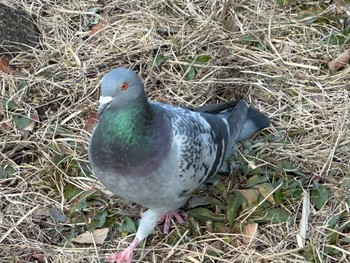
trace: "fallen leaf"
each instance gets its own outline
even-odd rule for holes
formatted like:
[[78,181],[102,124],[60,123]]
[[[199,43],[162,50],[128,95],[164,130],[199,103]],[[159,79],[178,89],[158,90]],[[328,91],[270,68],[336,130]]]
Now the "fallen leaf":
[[105,25],[105,21],[104,19],[100,19],[100,20],[96,25],[92,27],[89,34],[92,35],[96,34],[99,31],[103,29]]
[[11,121],[12,120],[6,120],[2,122],[0,122],[0,131],[1,131],[5,133],[10,132],[12,130]]
[[103,228],[101,229],[97,229],[91,232],[86,232],[82,234],[79,235],[71,240],[72,241],[81,244],[103,244],[103,243],[107,236],[109,229],[107,228]]
[[225,221],[225,216],[221,214],[217,214],[213,212],[207,208],[203,207],[198,207],[200,208],[196,208],[189,210],[189,214],[193,216],[195,218],[200,221],[205,222],[209,220],[216,221]]
[[267,211],[265,215],[261,217],[254,220],[255,222],[262,223],[279,223],[286,222],[288,221],[290,217],[290,213],[287,211],[280,208],[275,208]]
[[329,70],[332,74],[333,73],[337,71],[338,71],[348,63],[350,59],[350,50],[347,50],[344,52],[339,56],[335,59],[329,62],[328,63]]
[[245,199],[242,194],[238,191],[235,191],[234,193],[229,196],[227,202],[227,206],[226,217],[228,222],[230,226],[233,226],[235,220],[239,214],[242,209],[242,207],[245,203]]
[[62,223],[66,221],[67,220],[67,216],[63,213],[54,207],[53,207],[49,209],[49,213],[50,217],[54,220],[54,222],[58,223]]
[[188,81],[190,80],[194,80],[196,78],[197,74],[197,72],[195,68],[189,64],[182,66],[184,71],[185,71],[184,79]]
[[165,56],[161,54],[158,54],[150,61],[149,66],[152,70],[153,67],[159,67],[161,64],[165,62],[166,58]]
[[4,55],[0,57],[0,70],[6,73],[11,74],[14,72],[14,68],[13,70],[12,68],[9,64],[9,62],[5,55]]
[[98,113],[96,112],[92,112],[89,116],[86,122],[85,129],[86,130],[90,131],[93,130],[93,129],[95,125],[98,121]]
[[267,202],[268,201],[273,205],[277,204],[276,203],[272,194],[274,190],[273,186],[272,185],[267,183],[262,183],[264,184],[259,184],[254,186],[255,190],[256,188],[264,198],[267,198]]
[[314,182],[311,194],[311,201],[315,206],[317,210],[319,210],[325,205],[328,200],[329,194],[327,190],[323,185],[316,182]]
[[259,191],[256,189],[241,189],[239,190],[238,190],[243,196],[246,200],[248,205],[257,204],[259,200],[259,195],[260,197]]
[[243,230],[243,240],[242,240],[244,244],[248,244],[252,242],[253,239],[257,236],[258,232],[258,224],[256,223],[251,223],[246,225]]
[[47,206],[46,208],[41,208],[36,210],[35,215],[40,216],[50,216],[50,210]]
[[39,116],[36,112],[34,113],[30,113],[30,119],[35,122],[39,122],[40,120],[39,121]]

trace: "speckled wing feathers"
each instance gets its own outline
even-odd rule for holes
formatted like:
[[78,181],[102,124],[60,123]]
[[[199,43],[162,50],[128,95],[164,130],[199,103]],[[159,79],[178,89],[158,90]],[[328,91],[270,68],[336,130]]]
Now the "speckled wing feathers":
[[170,114],[170,119],[173,130],[173,139],[179,146],[179,161],[178,175],[185,186],[182,195],[187,195],[207,179],[211,175],[219,169],[224,159],[226,148],[229,138],[229,128],[226,120],[215,116],[206,114],[204,115],[198,112],[192,112],[185,109],[177,108],[172,108],[167,105],[159,104],[162,107]]

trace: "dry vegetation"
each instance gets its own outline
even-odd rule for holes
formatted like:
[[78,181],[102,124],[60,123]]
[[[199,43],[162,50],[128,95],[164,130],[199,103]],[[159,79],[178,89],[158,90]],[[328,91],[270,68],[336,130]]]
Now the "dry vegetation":
[[[119,66],[132,67],[142,76],[151,99],[176,105],[196,106],[243,97],[268,115],[272,121],[271,127],[254,139],[242,144],[237,158],[242,164],[229,181],[227,176],[220,176],[225,194],[212,191],[223,202],[236,188],[250,190],[246,178],[256,175],[266,178],[275,199],[275,204],[263,207],[261,198],[246,209],[239,209],[239,215],[230,226],[226,221],[218,228],[209,220],[200,220],[188,210],[186,226],[176,226],[170,236],[164,236],[159,226],[145,244],[137,249],[134,258],[137,262],[350,262],[350,146],[349,137],[350,69],[347,65],[330,74],[326,61],[333,60],[349,48],[349,44],[332,45],[323,40],[328,34],[342,30],[336,20],[346,14],[346,5],[339,7],[339,1],[324,3],[320,20],[302,22],[299,16],[302,8],[309,13],[317,12],[309,7],[324,1],[303,4],[295,2],[280,7],[276,1],[225,1],[221,0],[197,1],[95,1],[91,0],[37,1],[5,1],[29,13],[36,22],[42,33],[41,47],[29,53],[20,54],[11,61],[11,66],[23,76],[9,75],[1,72],[0,143],[0,262],[102,262],[103,255],[125,248],[130,240],[127,229],[122,233],[115,228],[127,216],[135,220],[141,208],[123,201],[114,196],[108,197],[104,188],[87,169],[87,146],[91,131],[86,127],[90,114],[97,109],[99,80],[107,70]],[[297,240],[302,214],[303,198],[307,192],[315,196],[316,187],[321,187],[320,194],[329,194],[326,204],[319,208],[312,204],[308,216],[307,240],[304,248],[298,247]],[[110,226],[109,237],[101,244],[78,244],[69,241],[85,231]],[[276,208],[286,211],[290,214],[287,220],[258,221],[258,216]],[[259,221],[257,232],[251,241],[245,242],[241,232],[245,224]],[[278,183],[283,184],[285,194],[296,182],[300,193],[295,195],[278,195]],[[17,116],[37,116],[39,120],[22,125]],[[206,208],[225,218],[225,209],[209,204]],[[242,167],[259,168],[245,175]],[[206,54],[202,62],[193,64],[196,57]],[[99,21],[98,26],[91,29]]]

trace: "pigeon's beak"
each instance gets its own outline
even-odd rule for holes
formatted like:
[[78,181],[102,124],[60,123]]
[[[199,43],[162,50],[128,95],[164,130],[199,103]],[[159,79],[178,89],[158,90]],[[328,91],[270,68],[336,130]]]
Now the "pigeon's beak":
[[112,101],[113,97],[109,96],[100,96],[99,101],[99,107],[98,109],[100,115],[102,112],[108,104]]

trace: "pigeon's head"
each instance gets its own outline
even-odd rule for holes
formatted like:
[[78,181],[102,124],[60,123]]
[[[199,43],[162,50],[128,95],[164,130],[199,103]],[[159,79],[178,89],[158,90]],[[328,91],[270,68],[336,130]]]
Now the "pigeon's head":
[[145,96],[145,94],[142,82],[138,75],[133,71],[129,69],[120,67],[112,70],[107,73],[102,79],[100,85],[101,93],[99,101],[99,110],[100,114],[111,102],[117,104],[121,102],[127,102],[133,99],[137,98],[141,96]]

